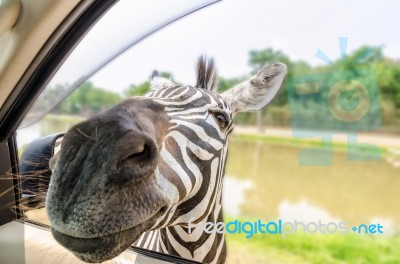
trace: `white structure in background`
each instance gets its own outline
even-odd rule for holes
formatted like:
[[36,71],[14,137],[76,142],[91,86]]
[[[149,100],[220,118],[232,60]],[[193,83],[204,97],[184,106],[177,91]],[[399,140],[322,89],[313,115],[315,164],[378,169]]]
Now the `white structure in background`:
[[394,149],[389,149],[388,153],[388,157],[386,158],[387,162],[391,164],[394,168],[400,168],[400,150]]
[[293,221],[295,220],[305,222],[314,222],[320,220],[323,222],[341,222],[342,220],[332,217],[329,212],[322,208],[312,205],[305,199],[301,199],[298,203],[292,203],[284,199],[280,204],[278,210],[279,214],[278,218],[287,221]]
[[231,177],[225,176],[224,180],[223,197],[223,202],[224,214],[231,216],[238,216],[240,213],[240,205],[244,202],[245,198],[244,194],[245,190],[250,188],[254,185],[250,180],[246,180],[242,181],[235,179]]

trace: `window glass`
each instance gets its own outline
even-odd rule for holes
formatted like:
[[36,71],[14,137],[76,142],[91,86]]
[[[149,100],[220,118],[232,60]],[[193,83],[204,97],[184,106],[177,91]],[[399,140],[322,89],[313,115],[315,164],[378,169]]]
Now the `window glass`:
[[188,14],[215,2],[215,0],[199,0],[183,3],[172,0],[160,2],[156,1],[148,1],[145,5],[140,1],[121,1],[112,8],[94,27],[81,42],[72,53],[60,69],[52,79],[45,90],[30,111],[21,125],[22,128],[32,124],[37,121],[53,108],[66,96],[82,83],[123,52],[159,29]]

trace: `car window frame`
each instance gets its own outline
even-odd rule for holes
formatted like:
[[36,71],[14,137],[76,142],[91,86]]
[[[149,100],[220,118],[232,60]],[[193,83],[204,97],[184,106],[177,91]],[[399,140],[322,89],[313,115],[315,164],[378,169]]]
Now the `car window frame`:
[[90,0],[82,0],[64,20],[63,22],[52,35],[37,55],[0,109],[0,142],[5,142],[19,126],[27,112],[55,73],[84,36],[91,28],[118,0],[100,0],[96,1]]

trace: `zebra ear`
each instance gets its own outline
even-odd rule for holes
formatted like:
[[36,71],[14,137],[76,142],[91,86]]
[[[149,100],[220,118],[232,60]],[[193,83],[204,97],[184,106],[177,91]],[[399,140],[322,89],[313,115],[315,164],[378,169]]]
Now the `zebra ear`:
[[271,103],[278,93],[282,85],[287,72],[287,68],[285,64],[278,63],[266,67],[248,80],[245,81],[222,93],[221,95],[225,102],[229,103],[234,115],[239,112],[258,111]]
[[176,86],[176,84],[170,80],[160,76],[160,74],[155,69],[152,74],[150,80],[151,78],[150,85],[150,91],[153,90],[157,90],[162,88],[166,88]]

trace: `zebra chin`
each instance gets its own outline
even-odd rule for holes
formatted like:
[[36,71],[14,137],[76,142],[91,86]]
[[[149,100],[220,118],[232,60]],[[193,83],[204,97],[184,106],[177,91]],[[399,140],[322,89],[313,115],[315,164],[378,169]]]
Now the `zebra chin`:
[[66,234],[59,231],[53,227],[50,228],[53,236],[57,242],[70,251],[78,258],[83,261],[89,263],[98,263],[113,259],[131,246],[143,233],[147,231],[153,226],[157,219],[165,213],[165,207],[161,207],[150,219],[131,227],[120,231],[109,234],[91,237],[79,236],[79,237]]

